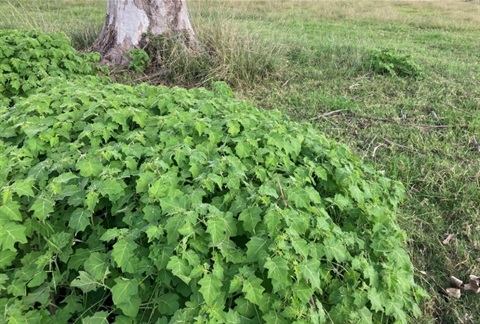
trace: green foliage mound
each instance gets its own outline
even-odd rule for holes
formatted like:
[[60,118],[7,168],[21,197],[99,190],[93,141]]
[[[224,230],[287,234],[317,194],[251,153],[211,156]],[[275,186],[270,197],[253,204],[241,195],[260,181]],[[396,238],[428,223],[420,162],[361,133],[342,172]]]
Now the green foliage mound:
[[244,102],[232,98],[230,89],[223,83],[214,83],[214,90],[155,87],[144,84],[133,87],[111,83],[98,77],[87,76],[70,80],[52,77],[43,80],[43,86],[16,100],[14,106],[0,105],[0,305],[2,322],[63,323],[81,320],[85,323],[174,323],[323,323],[332,321],[340,323],[407,322],[408,316],[420,314],[417,303],[424,293],[414,282],[412,265],[404,248],[405,235],[395,221],[395,210],[403,194],[401,185],[382,176],[351,155],[345,147],[328,140],[309,125],[295,123],[277,112],[261,111]]
[[417,64],[410,55],[402,54],[397,51],[393,49],[386,49],[380,50],[372,51],[370,55],[370,65],[372,69],[375,73],[382,74],[388,74],[392,76],[419,78],[423,77],[424,72],[420,65]]
[[63,34],[47,34],[35,31],[0,30],[0,97],[27,94],[33,89],[41,85],[42,80],[49,76],[59,76],[90,75],[97,72],[91,62],[99,59],[98,54],[89,54],[83,57],[78,55],[72,46],[68,37]]

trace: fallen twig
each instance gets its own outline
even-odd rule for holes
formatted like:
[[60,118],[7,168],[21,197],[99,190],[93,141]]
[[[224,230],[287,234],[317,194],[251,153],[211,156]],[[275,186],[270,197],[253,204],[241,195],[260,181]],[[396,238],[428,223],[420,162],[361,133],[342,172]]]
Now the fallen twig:
[[396,143],[385,138],[383,138],[384,141],[393,146],[396,146],[401,148],[405,150],[412,151],[419,154],[426,154],[423,152],[421,152],[415,149]]
[[392,123],[405,127],[422,128],[438,128],[442,129],[447,128],[458,128],[463,129],[468,128],[468,125],[428,125],[422,124],[406,123],[406,117],[402,116],[401,118],[385,118],[375,117],[364,115],[359,114],[349,111],[349,113],[344,115],[347,117],[354,118],[359,118],[377,121]]
[[310,302],[312,305],[315,311],[318,311],[318,308],[313,297],[314,296],[311,296],[310,301]]
[[478,152],[480,152],[480,145],[476,139],[475,136],[473,139],[475,147]]
[[385,146],[385,144],[381,143],[379,145],[374,148],[372,153],[372,157],[376,157],[375,156],[377,149],[383,146]]
[[277,179],[277,183],[279,187],[280,192],[283,203],[285,208],[288,208],[288,205],[284,195],[283,189],[280,182],[278,178]]
[[310,121],[313,121],[318,119],[323,118],[334,115],[338,114],[344,111],[346,111],[346,109],[340,109],[342,110],[337,110],[324,113],[310,119]]
[[371,141],[370,141],[365,150],[365,152],[368,152],[373,143],[377,137],[377,135],[375,135]]

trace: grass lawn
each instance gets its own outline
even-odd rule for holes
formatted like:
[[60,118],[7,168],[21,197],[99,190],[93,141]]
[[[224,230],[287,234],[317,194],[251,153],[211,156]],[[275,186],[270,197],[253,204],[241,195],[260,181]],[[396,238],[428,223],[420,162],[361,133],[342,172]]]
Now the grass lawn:
[[[261,48],[276,66],[272,73],[250,82],[232,82],[237,94],[266,109],[278,109],[299,120],[309,120],[330,137],[349,145],[351,149],[389,176],[403,182],[407,189],[407,198],[403,205],[399,219],[409,238],[409,251],[415,266],[418,281],[432,296],[423,306],[424,317],[419,322],[434,323],[476,323],[480,317],[479,296],[469,292],[457,299],[447,296],[444,289],[448,287],[451,274],[466,281],[469,275],[480,275],[480,105],[480,1],[442,0],[428,1],[202,1],[189,1],[193,22],[199,35],[218,33],[219,37],[228,38],[232,47],[244,44],[246,56]],[[0,0],[0,28],[34,28],[50,31],[62,31],[70,35],[78,48],[86,48],[95,38],[104,19],[106,0]],[[395,49],[398,53],[407,55],[424,71],[421,79],[371,73],[370,62],[372,50]],[[451,241],[443,241],[451,234]]]

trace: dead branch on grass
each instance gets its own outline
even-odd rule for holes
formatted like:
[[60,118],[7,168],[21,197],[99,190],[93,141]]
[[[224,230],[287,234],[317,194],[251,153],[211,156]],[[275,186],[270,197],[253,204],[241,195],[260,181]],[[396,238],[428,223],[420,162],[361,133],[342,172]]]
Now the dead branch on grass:
[[346,111],[346,109],[339,109],[341,110],[337,110],[324,113],[310,119],[310,121],[313,121],[330,116],[331,116],[342,113],[344,111]]
[[473,140],[475,147],[478,152],[480,152],[480,145],[474,136]]

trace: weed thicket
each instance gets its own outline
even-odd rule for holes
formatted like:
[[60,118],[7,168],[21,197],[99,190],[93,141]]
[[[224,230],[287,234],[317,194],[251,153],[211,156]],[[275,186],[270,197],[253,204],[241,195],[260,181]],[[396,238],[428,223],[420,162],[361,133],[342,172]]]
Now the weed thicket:
[[[196,60],[198,53],[187,53],[177,62],[160,61],[158,72],[173,71],[168,80],[190,86],[218,78],[230,82],[238,95],[255,101],[259,107],[279,109],[298,119],[312,119],[317,126],[331,137],[348,144],[356,153],[375,164],[376,168],[404,182],[408,198],[402,206],[400,221],[411,237],[409,251],[418,275],[417,279],[429,292],[433,299],[422,306],[423,322],[455,322],[474,323],[479,316],[476,295],[468,294],[456,301],[445,296],[443,288],[448,287],[448,276],[452,274],[464,279],[470,274],[478,274],[479,216],[480,184],[478,154],[475,143],[480,138],[480,94],[477,84],[480,77],[480,47],[478,40],[480,10],[479,1],[445,1],[406,2],[388,1],[294,1],[190,1],[189,6],[196,31],[207,45],[209,36],[213,45]],[[19,27],[64,32],[73,37],[76,46],[92,43],[104,17],[105,10],[103,1],[85,0],[40,1],[10,0],[2,3],[0,26],[4,28]],[[371,52],[381,48],[397,48],[422,69],[424,77],[416,79],[371,72]],[[254,75],[264,63],[248,69],[247,50],[251,50],[266,62],[274,62],[274,68],[259,77]],[[153,70],[146,76],[126,74],[122,80],[131,83],[140,80],[165,83]],[[440,244],[448,234],[455,234],[449,245]],[[241,58],[245,63],[238,71],[235,58]],[[177,54],[175,44],[163,44]],[[218,72],[210,63],[219,65]],[[162,69],[170,64],[173,70]]]
[[[406,323],[410,317],[421,315],[418,304],[426,294],[414,281],[413,267],[405,248],[405,233],[397,225],[396,212],[405,192],[402,185],[385,177],[353,156],[346,147],[328,139],[309,124],[297,124],[278,112],[260,110],[248,103],[233,98],[231,89],[223,82],[212,83],[213,90],[158,87],[146,84],[130,86],[113,83],[107,78],[90,75],[95,71],[92,63],[74,55],[65,59],[53,44],[69,44],[64,35],[10,31],[8,36],[0,34],[0,49],[9,44],[21,44],[24,52],[38,52],[36,57],[16,57],[0,51],[0,67],[20,66],[28,61],[30,74],[43,69],[40,82],[34,82],[21,93],[0,90],[13,103],[0,106],[0,233],[0,269],[2,322],[36,322],[107,321],[144,323],[193,322],[290,322],[327,323],[332,318],[340,322],[378,322],[384,320]],[[146,62],[144,52],[132,52],[133,69]],[[64,53],[74,53],[73,48],[64,45]],[[54,64],[58,58],[64,65]]]

